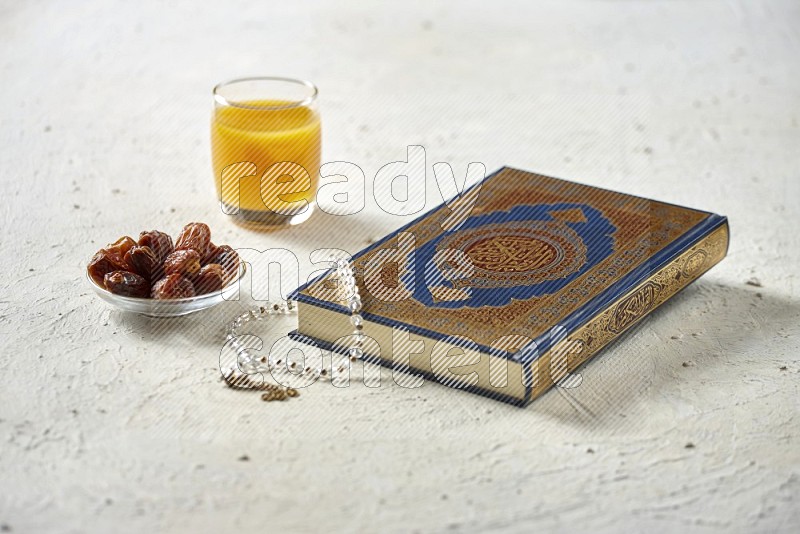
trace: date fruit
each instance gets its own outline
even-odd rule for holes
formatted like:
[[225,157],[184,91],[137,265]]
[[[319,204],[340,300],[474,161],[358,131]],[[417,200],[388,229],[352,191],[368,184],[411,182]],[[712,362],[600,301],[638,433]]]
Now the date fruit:
[[194,249],[185,249],[181,250],[176,250],[167,257],[164,263],[164,273],[167,275],[175,274],[192,275],[196,274],[201,268],[201,256]]
[[196,222],[188,224],[183,228],[176,241],[175,246],[176,250],[188,249],[195,250],[202,259],[205,256],[210,246],[211,240],[211,233],[209,227],[203,223]]
[[138,245],[149,247],[154,253],[159,263],[163,263],[166,258],[174,249],[172,238],[168,234],[155,230],[143,232],[139,235]]
[[218,264],[208,264],[203,266],[193,280],[193,282],[197,294],[204,294],[219,290],[224,287],[225,277],[225,273],[222,266]]
[[107,273],[104,277],[104,286],[111,292],[118,295],[130,297],[147,297],[150,292],[150,285],[145,278],[137,274],[125,271],[117,271]]
[[171,299],[192,297],[196,295],[195,289],[190,280],[178,273],[174,273],[168,275],[157,282],[152,288],[150,295],[153,299]]
[[216,255],[218,251],[218,247],[212,242],[210,242],[205,254],[202,260],[202,265],[206,265],[210,263],[213,263],[213,259]]
[[90,261],[88,267],[88,272],[91,277],[98,285],[103,286],[105,274],[115,271],[124,271],[128,269],[124,259],[116,252],[111,251],[107,249],[100,249],[93,257]]
[[184,226],[175,243],[168,234],[155,230],[141,232],[137,242],[126,235],[100,250],[93,256],[87,267],[88,274],[96,284],[117,295],[159,299],[169,299],[189,297],[221,290],[239,275],[241,261],[237,252],[228,245],[218,246],[211,242],[211,231],[205,223],[193,222]]
[[110,251],[119,255],[119,256],[124,258],[125,254],[134,246],[138,243],[128,236],[123,236],[113,243],[105,247]]
[[163,270],[155,254],[150,247],[136,245],[129,250],[125,257],[125,261],[132,271],[150,281],[160,279],[163,275]]
[[216,254],[209,260],[208,264],[218,264],[222,266],[225,274],[225,282],[235,279],[239,274],[239,269],[240,259],[238,253],[228,245],[222,245],[217,248]]

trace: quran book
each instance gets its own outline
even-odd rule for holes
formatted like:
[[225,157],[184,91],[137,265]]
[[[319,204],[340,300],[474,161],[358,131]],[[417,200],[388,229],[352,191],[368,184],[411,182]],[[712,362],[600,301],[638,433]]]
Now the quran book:
[[[353,256],[353,269],[362,303],[364,358],[404,372],[410,388],[429,380],[454,389],[473,392],[518,405],[525,405],[555,385],[567,387],[576,369],[721,260],[727,253],[729,235],[727,219],[720,215],[504,167],[458,195]],[[298,302],[299,325],[295,337],[344,355],[352,344],[353,328],[346,290],[333,269],[297,289],[294,296]]]

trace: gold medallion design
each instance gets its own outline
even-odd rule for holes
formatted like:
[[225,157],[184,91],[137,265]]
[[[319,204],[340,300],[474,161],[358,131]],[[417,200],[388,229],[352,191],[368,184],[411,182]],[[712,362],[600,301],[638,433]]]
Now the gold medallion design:
[[496,272],[520,272],[538,269],[551,264],[558,260],[559,250],[547,242],[527,236],[511,235],[501,235],[484,239],[470,245],[465,251],[466,255],[472,260],[474,266],[486,270]]
[[468,285],[481,288],[525,286],[563,278],[578,271],[586,262],[586,248],[580,236],[562,221],[519,221],[485,225],[474,229],[464,230],[444,240],[437,246],[437,250],[450,249],[462,250],[474,265],[474,273]]

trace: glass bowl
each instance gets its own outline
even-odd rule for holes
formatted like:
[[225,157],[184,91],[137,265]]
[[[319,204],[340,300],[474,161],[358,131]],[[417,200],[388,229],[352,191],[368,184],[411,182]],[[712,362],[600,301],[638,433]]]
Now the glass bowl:
[[247,272],[246,263],[241,262],[237,278],[231,281],[227,286],[220,290],[192,297],[178,299],[160,300],[155,299],[130,297],[117,295],[100,286],[92,279],[87,270],[86,276],[91,286],[100,298],[120,310],[158,318],[182,316],[212,307],[226,300],[230,300],[237,292],[239,288],[239,282]]

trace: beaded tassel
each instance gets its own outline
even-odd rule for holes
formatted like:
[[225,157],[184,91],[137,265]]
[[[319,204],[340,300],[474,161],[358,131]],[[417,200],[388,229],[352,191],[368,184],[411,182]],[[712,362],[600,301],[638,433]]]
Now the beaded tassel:
[[[229,387],[236,389],[263,389],[262,401],[282,400],[300,395],[297,390],[270,384],[255,384],[247,375],[260,372],[259,363],[266,363],[266,358],[256,359],[240,339],[240,330],[250,322],[266,320],[270,315],[281,315],[297,313],[295,301],[286,301],[256,308],[240,314],[227,325],[226,339],[230,347],[236,352],[238,365],[224,371],[223,377]],[[362,307],[359,291],[350,262],[344,259],[330,259],[336,263],[337,275],[347,296],[347,306],[351,314],[350,321],[354,328],[353,333],[354,345],[348,351],[350,362],[363,358],[363,349],[365,338],[363,331],[363,318],[360,314]],[[328,376],[327,370],[322,367],[309,367],[304,368],[299,374],[293,372],[294,376],[319,378]],[[346,360],[338,366],[337,371],[341,374],[349,364]],[[275,363],[279,366],[284,362],[279,359]],[[293,370],[297,364],[291,363],[289,367]],[[279,367],[279,371],[286,372],[285,367]],[[246,374],[237,374],[237,370],[240,370]]]

